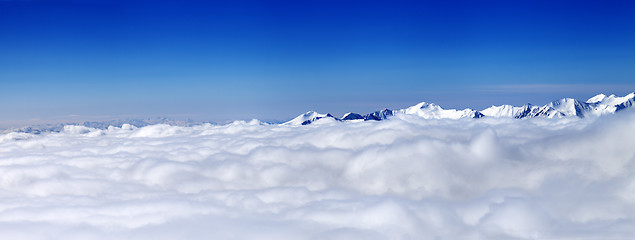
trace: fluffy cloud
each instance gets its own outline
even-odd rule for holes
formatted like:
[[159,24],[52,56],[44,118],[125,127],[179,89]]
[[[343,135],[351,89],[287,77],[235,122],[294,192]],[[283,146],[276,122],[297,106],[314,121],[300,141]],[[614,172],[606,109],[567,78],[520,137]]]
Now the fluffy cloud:
[[262,125],[258,121],[238,122],[221,126],[207,124],[189,127],[154,125],[138,128],[127,125],[105,129],[66,126],[62,132],[37,135],[16,132],[0,135],[0,235],[10,239],[361,239],[626,239],[635,234],[635,119],[635,111],[594,119],[491,119],[427,120],[412,116],[400,115],[388,121],[350,122],[319,121],[307,126]]

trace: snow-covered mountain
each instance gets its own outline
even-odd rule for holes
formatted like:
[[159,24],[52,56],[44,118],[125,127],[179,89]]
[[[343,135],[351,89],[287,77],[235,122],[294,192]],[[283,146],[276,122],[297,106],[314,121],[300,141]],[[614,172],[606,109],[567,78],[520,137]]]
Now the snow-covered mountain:
[[300,115],[297,117],[287,122],[283,123],[283,125],[305,125],[310,124],[320,119],[327,118],[331,118],[335,120],[341,120],[336,118],[330,114],[322,114],[312,111],[307,112],[307,113]]
[[629,108],[635,103],[635,93],[631,93],[623,97],[617,97],[614,95],[607,96],[603,94],[596,95],[585,102],[591,107],[591,114],[596,115],[600,115],[608,113],[613,113],[620,110],[624,109]]
[[282,124],[283,125],[305,125],[310,124],[320,119],[329,118],[338,121],[365,121],[372,120],[379,121],[384,120],[391,116],[395,115],[395,111],[388,109],[381,110],[371,113],[364,115],[359,114],[350,112],[345,114],[342,118],[337,118],[330,114],[322,114],[310,111]]
[[478,111],[471,109],[455,110],[457,109],[444,109],[437,105],[433,103],[420,102],[420,103],[405,109],[399,110],[400,113],[420,116],[420,117],[428,119],[449,119],[472,118],[479,118],[485,116]]
[[540,107],[529,104],[518,107],[509,105],[493,106],[489,108],[485,109],[481,111],[485,116],[492,117],[503,117],[524,118],[530,116],[535,116],[540,111]]
[[582,118],[592,116],[597,116],[614,113],[620,110],[631,107],[635,101],[635,94],[631,93],[623,97],[617,97],[614,95],[607,96],[603,94],[599,94],[589,99],[585,102],[569,98],[565,98],[551,102],[543,106],[536,106],[529,104],[520,107],[516,107],[508,105],[492,106],[481,111],[485,116],[492,117],[532,118],[533,117],[559,118],[564,117],[578,117]]
[[374,120],[378,121],[387,119],[389,117],[394,115],[395,113],[396,112],[387,108],[385,109],[368,114],[364,116],[364,120]]
[[283,124],[286,125],[304,125],[312,123],[319,119],[327,118],[338,121],[367,121],[372,120],[379,121],[387,119],[398,114],[413,115],[428,119],[451,119],[474,118],[488,117],[505,118],[516,118],[520,119],[537,117],[550,118],[577,117],[582,118],[592,116],[599,116],[607,114],[612,114],[618,111],[629,108],[635,104],[635,93],[631,93],[623,97],[618,97],[614,95],[607,96],[603,94],[599,94],[591,98],[584,102],[570,98],[565,98],[551,102],[542,106],[528,104],[521,106],[502,105],[498,106],[492,106],[483,110],[479,111],[467,108],[462,110],[452,109],[444,109],[439,105],[432,103],[422,102],[410,107],[404,109],[396,110],[385,109],[364,115],[350,112],[346,114],[341,118],[337,118],[330,114],[321,114],[311,111],[301,115]]

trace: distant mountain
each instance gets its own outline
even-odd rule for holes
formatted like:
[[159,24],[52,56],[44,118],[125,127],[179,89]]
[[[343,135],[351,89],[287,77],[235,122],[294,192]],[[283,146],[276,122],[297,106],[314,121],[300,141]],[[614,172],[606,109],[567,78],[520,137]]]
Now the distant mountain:
[[386,108],[380,111],[377,111],[363,116],[365,121],[372,120],[374,120],[379,121],[387,119],[389,117],[394,115],[396,113],[392,110],[390,110]]
[[596,115],[601,115],[605,113],[612,113],[623,109],[630,108],[635,102],[635,93],[631,93],[623,97],[617,97],[614,95],[607,96],[603,94],[596,95],[585,102],[589,104],[592,109],[592,113]]
[[521,119],[538,117],[545,118],[553,118],[574,117],[583,118],[593,116],[599,116],[607,114],[612,114],[618,111],[629,108],[635,104],[635,93],[631,93],[623,97],[617,97],[614,95],[607,96],[603,94],[599,94],[589,99],[585,102],[570,98],[565,98],[551,102],[543,106],[539,106],[528,104],[521,106],[502,105],[498,106],[492,106],[483,110],[479,111],[467,108],[462,110],[450,109],[445,109],[433,103],[422,102],[410,107],[404,109],[396,110],[385,109],[364,115],[350,112],[346,114],[341,118],[337,118],[330,114],[321,114],[311,111],[301,115],[282,125],[305,125],[310,124],[320,119],[328,119],[332,121],[368,121],[370,120],[379,121],[387,119],[397,114],[413,115],[428,119],[451,119],[474,118],[490,117],[501,118],[514,118]]
[[520,107],[516,107],[509,105],[493,106],[489,108],[482,110],[481,113],[489,117],[503,117],[524,118],[529,116],[533,116],[537,115],[540,110],[540,107],[529,104],[527,104]]
[[320,114],[313,111],[310,111],[297,117],[289,121],[282,124],[283,125],[305,125],[310,124],[320,119],[327,118],[340,121],[341,120],[336,118],[330,114]]
[[191,119],[180,120],[170,119],[166,117],[153,117],[155,118],[137,119],[114,120],[102,121],[93,121],[73,122],[50,124],[46,124],[27,126],[16,128],[11,128],[0,131],[0,133],[13,132],[20,132],[36,134],[51,132],[60,132],[64,130],[64,126],[69,125],[76,125],[99,129],[106,129],[110,126],[117,126],[119,127],[125,124],[128,124],[132,126],[139,127],[158,124],[165,124],[177,126],[191,126],[204,123],[191,120]]
[[458,110],[454,109],[444,109],[437,105],[433,103],[420,102],[420,103],[405,109],[399,110],[400,113],[412,115],[416,115],[426,119],[449,119],[472,118],[479,118],[485,116],[480,112],[475,110],[469,109]]
[[348,112],[350,113],[346,113],[340,120],[348,121],[357,120],[365,120],[365,116],[356,113]]
[[493,106],[481,111],[485,116],[492,117],[532,118],[535,117],[558,118],[567,117],[578,117],[582,118],[592,116],[598,116],[608,114],[612,114],[623,109],[630,108],[635,101],[635,93],[631,93],[623,97],[617,97],[614,95],[607,96],[603,94],[599,94],[584,102],[574,99],[566,98],[551,102],[543,106],[536,106],[529,104],[519,107],[514,107],[509,105]]
[[346,114],[341,118],[339,120],[347,121],[352,120],[364,120],[362,121],[374,120],[379,121],[387,119],[389,117],[394,115],[396,113],[392,110],[388,109],[385,109],[378,111],[364,115],[359,114],[350,112]]

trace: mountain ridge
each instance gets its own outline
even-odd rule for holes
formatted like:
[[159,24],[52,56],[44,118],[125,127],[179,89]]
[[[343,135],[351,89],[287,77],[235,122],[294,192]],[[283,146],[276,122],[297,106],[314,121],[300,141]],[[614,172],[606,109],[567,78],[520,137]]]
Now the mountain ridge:
[[576,117],[580,118],[600,116],[617,112],[632,107],[635,103],[635,93],[632,92],[622,97],[618,97],[612,94],[608,96],[602,93],[596,95],[590,98],[586,102],[571,98],[564,98],[550,102],[542,106],[534,105],[529,103],[521,106],[503,105],[489,107],[479,111],[470,108],[466,108],[461,110],[453,109],[445,109],[434,103],[422,102],[407,108],[396,110],[385,109],[363,115],[358,113],[349,112],[340,118],[335,117],[329,113],[321,114],[316,112],[310,111],[282,124],[283,125],[307,125],[319,120],[327,118],[336,121],[380,121],[385,120],[397,114],[413,115],[428,119],[448,119],[481,118],[485,117],[496,118],[512,118],[521,119],[541,117],[544,118],[553,118]]

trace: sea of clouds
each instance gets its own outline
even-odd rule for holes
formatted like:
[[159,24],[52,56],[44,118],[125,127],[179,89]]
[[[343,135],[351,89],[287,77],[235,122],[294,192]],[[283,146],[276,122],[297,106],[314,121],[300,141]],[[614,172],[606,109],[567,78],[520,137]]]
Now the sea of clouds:
[[399,115],[387,121],[349,122],[320,121],[306,126],[285,126],[239,121],[223,126],[207,124],[188,127],[153,125],[138,128],[127,125],[98,129],[68,125],[59,133],[34,134],[13,132],[0,135],[0,236],[4,239],[388,239],[631,239],[635,232],[635,111],[624,112],[595,119],[494,119],[427,120],[413,116]]

